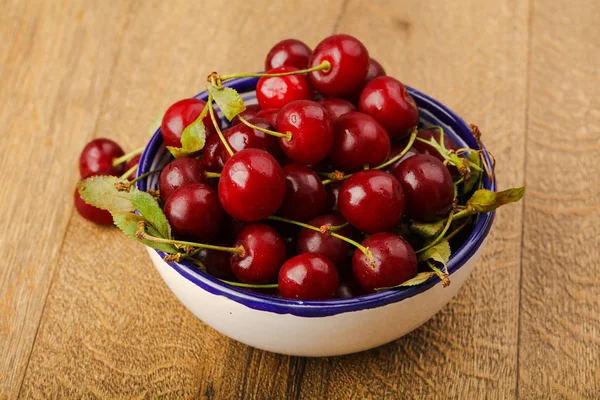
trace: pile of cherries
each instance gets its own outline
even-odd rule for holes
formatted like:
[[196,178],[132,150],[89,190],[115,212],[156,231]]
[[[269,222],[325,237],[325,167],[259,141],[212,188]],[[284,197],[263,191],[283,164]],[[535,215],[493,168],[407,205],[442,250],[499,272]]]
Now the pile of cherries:
[[[223,131],[214,126],[208,113],[203,121],[206,131],[206,143],[201,152],[172,160],[160,173],[158,197],[176,239],[219,246],[226,250],[200,248],[193,253],[193,260],[217,278],[256,288],[279,286],[270,293],[287,298],[310,300],[355,296],[398,285],[414,277],[419,269],[415,249],[424,245],[418,240],[405,240],[396,229],[406,220],[428,223],[446,219],[456,203],[453,175],[458,176],[456,168],[443,162],[445,158],[438,150],[422,141],[416,141],[408,148],[409,136],[418,130],[419,112],[414,100],[400,81],[386,75],[381,65],[370,57],[365,45],[350,35],[338,34],[326,38],[312,50],[299,40],[289,39],[276,44],[268,53],[265,63],[266,74],[260,78],[256,87],[257,105],[250,105]],[[115,162],[125,155],[117,144],[107,139],[97,139],[86,146],[81,156],[81,178],[93,175],[121,175],[136,164],[137,159],[130,158],[127,165]],[[162,120],[161,131],[166,146],[181,147],[182,131],[199,118],[207,103],[202,99],[183,99],[169,107]],[[76,208],[84,217],[103,224],[113,223],[110,213],[85,204],[76,193]],[[419,129],[417,138],[441,140],[440,129]],[[458,150],[456,144],[445,135],[443,140],[446,150]],[[406,153],[395,162],[387,163],[402,152]]]

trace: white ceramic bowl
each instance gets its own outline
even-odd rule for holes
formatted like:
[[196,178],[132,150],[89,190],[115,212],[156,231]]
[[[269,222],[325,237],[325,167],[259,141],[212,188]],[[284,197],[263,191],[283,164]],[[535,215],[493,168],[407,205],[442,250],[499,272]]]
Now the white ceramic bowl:
[[[204,322],[225,335],[253,347],[278,353],[301,356],[328,356],[348,354],[377,347],[401,337],[426,322],[451,300],[467,279],[480,256],[494,217],[493,212],[479,216],[468,239],[452,256],[448,266],[452,284],[445,289],[437,277],[419,286],[370,294],[353,298],[323,301],[303,301],[284,299],[255,293],[228,285],[186,263],[167,263],[162,260],[164,254],[147,247],[152,261],[168,286],[186,307]],[[416,90],[408,88],[419,106],[422,124],[442,126],[447,134],[461,146],[479,148],[466,123],[439,102]],[[164,166],[172,159],[164,146],[159,129],[150,141],[141,157],[139,174]],[[247,104],[256,104],[255,89],[257,78],[244,78],[226,82],[241,94]],[[158,189],[158,175],[154,175],[137,183],[141,190]],[[486,178],[484,188],[495,190],[495,185]],[[204,91],[196,97],[206,100],[207,95]],[[228,124],[222,119],[223,127]]]

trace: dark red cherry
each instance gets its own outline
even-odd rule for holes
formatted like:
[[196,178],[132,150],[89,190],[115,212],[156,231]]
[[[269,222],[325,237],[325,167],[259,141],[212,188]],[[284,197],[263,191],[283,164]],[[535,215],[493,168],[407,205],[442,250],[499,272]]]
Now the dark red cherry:
[[259,111],[256,115],[256,118],[261,118],[267,120],[271,125],[275,127],[276,125],[277,120],[277,116],[279,111],[278,109],[265,109],[267,110],[263,110]]
[[[205,266],[208,273],[213,276],[219,279],[229,280],[230,281],[236,279],[231,269],[230,262],[230,253],[222,251],[203,249],[201,249],[196,256]],[[231,243],[218,242],[218,245],[229,246]]]
[[[181,136],[184,129],[190,124],[196,120],[206,105],[205,101],[193,98],[189,98],[178,101],[169,107],[163,117],[161,125],[161,131],[164,142],[166,146],[181,147]],[[202,121],[206,130],[207,138],[216,132],[213,125],[208,112]]]
[[244,255],[232,254],[230,257],[230,263],[232,271],[239,281],[252,284],[264,284],[274,282],[277,278],[278,272],[286,258],[286,247],[280,235],[272,228],[263,224],[251,224],[245,226],[240,232],[235,240],[234,247],[242,246],[244,249]]
[[205,242],[215,237],[221,227],[223,216],[223,210],[219,202],[217,193],[211,187],[206,184],[200,183],[192,183],[179,188],[170,195],[164,207],[164,212],[171,226],[174,236],[178,238],[187,239],[198,242]]
[[112,215],[107,211],[93,206],[88,204],[83,200],[79,194],[78,190],[75,190],[74,197],[75,208],[81,216],[88,220],[100,225],[113,225],[113,220]]
[[339,275],[333,263],[328,259],[322,255],[306,253],[291,258],[284,263],[279,273],[278,279],[279,289],[282,297],[303,300],[323,300],[333,298],[337,291],[339,284]]
[[290,66],[299,69],[306,69],[312,52],[310,48],[304,43],[295,39],[286,39],[273,46],[267,55],[265,63],[265,71],[284,66]]
[[238,117],[239,116],[240,116],[246,120],[249,120],[256,117],[257,113],[261,111],[261,107],[259,105],[255,104],[253,105],[247,105],[245,110],[236,116],[232,121],[232,126],[234,126],[241,123],[241,122]]
[[174,191],[183,186],[194,183],[206,183],[205,167],[202,161],[192,157],[183,157],[171,161],[163,170],[160,175],[159,182],[159,191],[161,200],[165,202]]
[[402,238],[392,233],[379,233],[371,236],[363,241],[361,244],[369,249],[375,261],[374,266],[363,252],[356,250],[352,259],[352,269],[354,278],[366,292],[371,293],[377,288],[390,287],[398,285],[414,277],[417,272],[417,258],[411,246]]
[[363,44],[357,39],[351,36],[343,34],[337,34],[328,37],[319,43],[313,52],[309,64],[310,68],[316,67],[326,60],[332,65],[328,71],[322,70],[309,73],[309,79],[312,87],[324,95],[330,97],[341,97],[351,94],[360,88],[367,73],[369,66],[369,55],[367,50]]
[[287,104],[279,111],[277,119],[277,129],[279,132],[292,134],[292,139],[282,138],[278,139],[284,153],[291,159],[298,163],[305,164],[316,164],[325,158],[330,152],[334,139],[334,134],[333,125],[326,110],[317,103],[309,100],[299,100]]
[[424,154],[418,154],[403,161],[396,169],[393,174],[401,183],[406,199],[406,215],[413,219],[423,222],[432,222],[446,217],[452,208],[454,197],[454,186],[450,173],[443,163],[433,156]]
[[394,78],[386,76],[382,76],[374,79],[365,86],[360,96],[359,103],[359,110],[370,115],[378,121],[387,131],[390,136],[395,137],[402,137],[410,133],[413,128],[418,125],[419,117],[419,112],[415,102],[403,84]]
[[390,231],[397,225],[403,214],[405,206],[405,200],[401,184],[391,175],[381,171],[373,170],[364,170],[356,173],[343,183],[339,195],[339,208],[342,215],[351,225],[363,232],[371,234],[379,232]]
[[321,180],[315,172],[310,168],[306,166],[297,164],[291,164],[284,167],[283,171],[285,175],[286,187],[285,197],[277,213],[281,217],[299,221],[305,221],[314,217],[320,214],[325,210],[326,204],[326,192]]
[[349,269],[340,273],[340,283],[335,297],[345,299],[356,297],[365,294],[364,290],[360,286],[353,277],[352,271],[353,270]]
[[[298,254],[307,253],[311,253],[323,255],[333,262],[336,267],[341,269],[346,265],[350,248],[350,244],[327,233],[323,233],[303,227],[297,237],[296,246]],[[339,216],[335,215],[322,215],[309,221],[308,224],[316,227],[329,226],[337,226],[345,224],[345,220]],[[351,238],[352,230],[349,226],[334,232],[340,235]]]
[[221,174],[218,187],[219,198],[223,207],[227,213],[241,221],[248,222],[256,221],[266,218],[274,213],[280,206],[284,198],[286,188],[284,172],[274,157],[265,151],[258,149],[246,149],[234,154],[226,163]]
[[[400,163],[408,158],[420,153],[415,149],[413,145],[401,158],[388,166],[385,169],[386,172],[391,173],[395,170]],[[405,148],[407,144],[399,144],[392,146],[388,159],[389,160],[395,157],[402,152]]]
[[124,170],[128,171],[135,166],[136,168],[133,173],[129,175],[128,180],[132,180],[135,179],[137,172],[137,165],[138,165],[140,161],[141,155],[138,155],[126,162]]
[[365,164],[373,167],[382,164],[387,158],[389,154],[391,146],[389,136],[383,127],[373,118],[366,114],[358,112],[350,112],[339,117],[334,123],[335,133],[335,137],[333,146],[329,155],[329,161],[335,169],[347,172],[352,172],[357,171],[363,168]]
[[353,104],[346,100],[337,98],[325,98],[318,101],[318,103],[322,106],[328,111],[331,121],[335,122],[340,116],[356,110],[356,108]]
[[[285,105],[293,101],[300,100],[311,100],[313,93],[307,78],[303,75],[289,75],[291,76],[271,77],[263,77],[259,79],[256,88],[256,97],[259,104],[262,109],[280,109]],[[299,69],[292,67],[279,67],[266,72],[272,74],[297,71]]]
[[[248,148],[254,148],[266,151],[277,159],[282,159],[283,153],[276,137],[265,133],[257,129],[255,129],[243,124],[239,124],[230,128],[223,132],[225,138],[235,153]],[[258,118],[251,118],[248,122],[263,129],[272,130],[276,129],[266,120]],[[226,150],[219,140],[223,165],[230,157]]]
[[365,85],[372,80],[378,77],[382,76],[386,76],[386,73],[384,69],[379,62],[372,58],[370,58],[369,61],[369,65],[367,73],[365,77],[364,83]]
[[222,153],[223,148],[220,137],[217,135],[213,135],[207,139],[203,151],[202,160],[205,166],[207,171],[214,172],[221,172],[224,164]]
[[327,185],[326,184],[327,201],[326,212],[333,214],[339,214],[339,194],[342,182],[334,182]]
[[123,151],[117,143],[109,139],[103,138],[98,138],[89,142],[84,148],[81,153],[79,161],[80,176],[83,179],[96,175],[106,175],[119,176],[123,174],[126,166],[122,163],[113,167],[113,160],[124,155]]
[[[430,145],[416,140],[413,144],[412,148],[418,152],[424,154],[428,154],[433,156],[442,162],[446,159],[441,155],[439,151],[434,148]],[[436,142],[440,143],[441,133],[439,129],[433,128],[419,130],[417,137],[429,141],[433,138]],[[447,150],[458,150],[458,146],[446,133],[444,136],[444,145]],[[459,175],[458,171],[455,166],[447,165],[448,168],[452,175]]]

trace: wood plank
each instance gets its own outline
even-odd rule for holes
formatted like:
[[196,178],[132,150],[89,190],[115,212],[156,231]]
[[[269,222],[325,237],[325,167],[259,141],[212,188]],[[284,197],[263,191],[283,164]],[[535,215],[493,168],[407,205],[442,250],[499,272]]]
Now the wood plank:
[[593,0],[573,2],[557,0],[552,2],[534,1],[532,27],[527,154],[527,196],[525,204],[521,322],[519,354],[519,395],[523,398],[598,398],[600,391],[600,202],[600,164],[597,159],[600,148],[600,51],[597,19],[600,14],[600,3]]
[[95,131],[97,119],[119,45],[119,38],[125,26],[127,2],[114,2],[97,6],[94,13],[87,12],[85,2],[2,1],[0,20],[0,110],[1,142],[0,172],[4,189],[0,193],[2,235],[0,239],[0,316],[0,398],[16,397],[24,374],[44,305],[53,276],[62,242],[72,210],[73,186],[78,174],[75,166],[78,152]]

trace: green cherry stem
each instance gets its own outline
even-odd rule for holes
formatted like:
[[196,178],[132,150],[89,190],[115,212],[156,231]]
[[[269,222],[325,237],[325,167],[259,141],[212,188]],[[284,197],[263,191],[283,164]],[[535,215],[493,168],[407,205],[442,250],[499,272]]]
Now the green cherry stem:
[[137,169],[139,164],[136,164],[127,171],[122,175],[121,174],[120,179],[126,179],[130,177]]
[[403,150],[396,156],[382,164],[378,166],[373,168],[374,169],[379,170],[385,168],[401,159],[410,149],[412,146],[417,136],[418,131],[416,127],[415,127],[411,133],[407,144]]
[[239,73],[235,74],[221,75],[219,78],[221,82],[233,79],[247,77],[277,77],[304,74],[312,72],[319,71],[329,72],[331,65],[328,61],[324,61],[317,66],[311,68],[288,72],[271,74],[265,73]]
[[216,178],[220,178],[221,175],[222,174],[213,172],[205,171],[205,176],[207,179]]
[[227,151],[230,156],[233,156],[234,152],[225,138],[221,130],[214,114],[214,111],[212,105],[213,101],[213,97],[209,94],[207,104],[208,110],[209,108],[209,113],[214,126],[220,139]]
[[447,221],[443,229],[437,237],[430,243],[426,246],[416,251],[415,253],[418,254],[423,252],[434,246],[443,239],[444,236],[447,232],[454,218],[454,215],[453,210],[448,217]]
[[442,271],[434,265],[433,264],[432,262],[428,261],[427,260],[427,264],[436,274],[441,279],[443,287],[446,287],[450,285],[450,281],[448,273]]
[[237,287],[245,288],[262,289],[276,289],[280,286],[277,284],[250,284],[230,281],[219,279],[223,282],[230,285]]
[[146,147],[141,147],[129,153],[123,155],[123,156],[113,159],[112,166],[116,166],[124,162],[126,162],[135,157],[138,155],[142,154],[145,148]]
[[291,142],[292,139],[292,133],[290,132],[282,133],[263,128],[262,128],[251,123],[244,118],[240,115],[237,115],[238,119],[244,124],[251,128],[265,133],[275,137],[284,138]]
[[446,240],[448,240],[449,241],[451,239],[466,226],[469,224],[470,220],[470,218],[467,218],[464,223],[463,223],[457,228],[446,236]]

